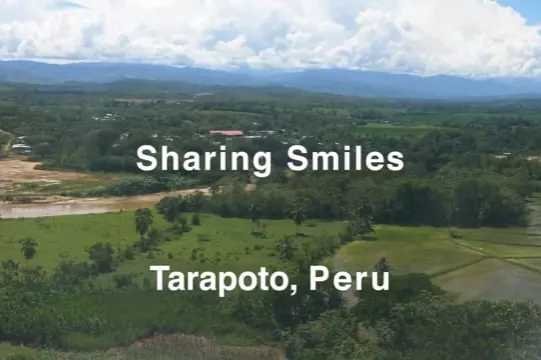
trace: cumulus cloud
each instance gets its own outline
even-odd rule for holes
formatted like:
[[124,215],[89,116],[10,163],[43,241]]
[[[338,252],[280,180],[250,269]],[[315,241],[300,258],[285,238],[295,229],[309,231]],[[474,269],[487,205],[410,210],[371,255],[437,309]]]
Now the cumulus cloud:
[[473,76],[541,76],[541,27],[529,25],[519,13],[492,0],[337,0],[282,0],[262,1],[240,0],[83,0],[62,1],[46,0],[0,0],[0,59],[18,58],[80,60],[139,61],[210,67],[250,66],[256,68],[284,68],[333,67],[429,74],[443,73]]

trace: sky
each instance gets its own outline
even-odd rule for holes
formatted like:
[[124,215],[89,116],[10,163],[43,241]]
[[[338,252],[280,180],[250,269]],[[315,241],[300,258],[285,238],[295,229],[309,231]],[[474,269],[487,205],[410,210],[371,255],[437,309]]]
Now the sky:
[[504,6],[508,6],[519,12],[523,17],[525,17],[528,23],[533,25],[537,24],[541,24],[541,1],[531,0],[502,0],[497,1]]
[[343,68],[420,74],[425,75],[444,74],[480,77],[541,77],[541,0],[263,0],[53,0],[0,0],[0,59],[35,59],[47,61],[135,61],[214,68],[239,67],[286,69],[339,67]]

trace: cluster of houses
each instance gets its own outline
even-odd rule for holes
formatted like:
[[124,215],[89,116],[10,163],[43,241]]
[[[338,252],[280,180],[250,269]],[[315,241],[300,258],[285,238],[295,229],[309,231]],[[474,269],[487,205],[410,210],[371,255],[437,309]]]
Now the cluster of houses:
[[[260,138],[265,138],[271,135],[275,135],[277,131],[271,130],[256,130],[250,131],[246,133],[242,130],[210,130],[208,135],[220,135],[230,137],[239,137],[251,139]],[[281,132],[286,132],[282,128]]]
[[94,116],[92,119],[96,121],[113,121],[117,120],[117,115],[115,114],[108,113],[102,116]]
[[[224,137],[228,139],[234,138],[251,139],[262,139],[274,135],[278,132],[285,133],[285,128],[279,131],[271,130],[253,130],[246,132],[242,130],[210,130],[207,135],[216,136],[220,136]],[[224,144],[220,141],[214,141],[213,143],[216,145]],[[207,137],[204,135],[200,135],[200,137]],[[283,144],[287,144],[287,142],[282,141]]]
[[[220,136],[226,139],[240,138],[245,139],[263,139],[278,133],[283,134],[287,133],[285,129],[282,129],[278,131],[272,130],[253,130],[246,132],[242,130],[209,130],[208,135],[215,136]],[[297,137],[298,133],[290,133],[288,137],[288,141],[280,141],[284,145],[293,145],[300,144],[304,140],[312,136],[303,136]],[[221,141],[214,141],[213,144],[217,145],[221,145],[224,143]],[[206,135],[200,135],[201,139],[208,136]],[[323,145],[322,143],[318,143],[318,145]],[[336,145],[340,145],[337,142]]]

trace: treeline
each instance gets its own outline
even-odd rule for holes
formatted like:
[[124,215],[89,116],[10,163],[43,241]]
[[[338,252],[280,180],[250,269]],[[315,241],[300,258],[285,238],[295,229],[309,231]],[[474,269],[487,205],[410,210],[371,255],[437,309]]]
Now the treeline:
[[[370,216],[374,222],[382,224],[475,227],[487,226],[492,227],[522,226],[526,224],[528,215],[527,198],[533,192],[528,182],[513,181],[495,173],[470,174],[451,179],[450,174],[446,178],[437,177],[421,179],[413,177],[404,179],[400,178],[384,179],[351,179],[346,175],[313,176],[309,175],[299,176],[284,183],[273,183],[261,184],[251,191],[245,191],[245,183],[233,181],[226,182],[209,197],[198,194],[178,199],[175,203],[183,211],[212,213],[224,217],[282,219],[289,218],[292,210],[301,212],[304,218],[327,220],[348,220],[352,211],[362,205],[370,206]],[[166,197],[160,204],[172,203]]]
[[[475,138],[465,133],[433,131],[419,139],[416,146],[404,152],[406,166],[402,172],[312,172],[308,171],[292,173],[276,165],[270,177],[258,180],[255,191],[245,191],[246,184],[250,181],[248,172],[231,174],[207,174],[207,179],[214,175],[223,177],[215,186],[211,198],[197,196],[179,202],[183,211],[208,212],[225,217],[253,218],[255,208],[259,218],[280,219],[289,217],[292,209],[302,213],[305,218],[329,220],[345,220],[349,218],[351,211],[362,204],[369,205],[373,222],[385,224],[475,227],[484,226],[503,227],[525,225],[528,212],[527,199],[541,189],[541,165],[537,160],[515,155],[500,157],[473,151],[477,148]],[[384,150],[407,148],[408,141],[388,138],[373,139],[372,147]]]

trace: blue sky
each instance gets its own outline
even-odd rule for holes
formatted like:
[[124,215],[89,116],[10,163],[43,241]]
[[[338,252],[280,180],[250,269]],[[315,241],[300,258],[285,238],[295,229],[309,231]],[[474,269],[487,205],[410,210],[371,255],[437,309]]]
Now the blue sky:
[[193,65],[210,68],[242,67],[285,69],[314,68],[342,68],[410,73],[427,75],[444,74],[479,77],[513,76],[541,77],[541,0],[371,0],[275,0],[269,1],[235,0],[0,0],[0,59],[36,59],[46,61],[138,61],[176,65]]
[[520,13],[527,19],[530,24],[541,24],[541,0],[498,0],[499,3],[505,6],[509,6],[513,8]]
[[55,2],[57,3],[53,4],[52,8],[64,9],[77,8],[85,8],[82,5],[75,2],[69,1],[57,1]]

